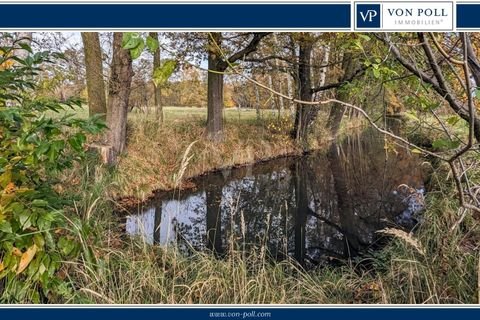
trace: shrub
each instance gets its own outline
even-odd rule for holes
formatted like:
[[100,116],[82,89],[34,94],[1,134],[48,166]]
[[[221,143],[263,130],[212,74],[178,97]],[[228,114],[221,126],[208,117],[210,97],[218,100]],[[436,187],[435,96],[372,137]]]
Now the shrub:
[[54,100],[41,100],[35,98],[35,90],[38,84],[37,77],[43,66],[63,57],[50,52],[33,53],[29,47],[23,44],[21,49],[29,51],[29,55],[23,60],[14,55],[18,45],[7,35],[3,35],[0,42],[7,40],[13,41],[13,45],[0,47],[0,80],[0,301],[40,302],[53,295],[65,295],[67,287],[56,275],[62,261],[75,255],[77,245],[65,227],[65,217],[62,210],[68,202],[54,190],[55,178],[63,170],[70,167],[85,156],[86,135],[98,133],[106,126],[95,116],[87,120],[76,119],[70,115],[62,115],[63,109],[81,107],[81,101],[73,99],[61,103]]

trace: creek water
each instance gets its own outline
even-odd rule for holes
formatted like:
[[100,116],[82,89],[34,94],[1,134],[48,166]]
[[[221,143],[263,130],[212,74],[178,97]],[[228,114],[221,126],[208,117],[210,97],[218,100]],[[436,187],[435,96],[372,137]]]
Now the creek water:
[[173,245],[185,251],[194,250],[210,250],[222,256],[232,248],[249,251],[264,247],[275,259],[283,259],[288,255],[304,265],[325,263],[329,261],[351,257],[368,248],[374,247],[378,237],[377,231],[387,226],[410,226],[416,222],[415,217],[423,207],[424,172],[421,159],[405,148],[385,143],[384,136],[370,130],[348,136],[328,147],[328,151],[318,152],[300,157],[281,158],[250,166],[219,171],[194,179],[195,189],[160,194],[147,204],[138,209],[138,213],[127,216],[126,231],[129,235],[143,237],[146,242],[164,245]]

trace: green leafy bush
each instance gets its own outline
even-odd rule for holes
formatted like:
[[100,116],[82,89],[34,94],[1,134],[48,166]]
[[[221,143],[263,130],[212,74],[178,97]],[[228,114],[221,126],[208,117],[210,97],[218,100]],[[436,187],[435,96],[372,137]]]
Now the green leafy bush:
[[11,41],[13,45],[0,47],[0,301],[42,302],[47,297],[62,295],[67,291],[67,287],[57,276],[57,271],[64,260],[74,258],[76,244],[66,228],[65,216],[62,210],[68,203],[54,189],[55,177],[62,171],[69,167],[86,156],[85,145],[88,134],[98,134],[105,126],[98,118],[94,117],[87,120],[81,120],[65,114],[64,109],[81,107],[81,101],[73,99],[61,103],[57,101],[36,99],[35,94],[38,73],[42,71],[41,67],[63,57],[49,52],[33,53],[30,47],[22,44],[21,48],[29,52],[28,56],[22,59],[14,55],[19,46],[7,34],[0,38],[0,43]]

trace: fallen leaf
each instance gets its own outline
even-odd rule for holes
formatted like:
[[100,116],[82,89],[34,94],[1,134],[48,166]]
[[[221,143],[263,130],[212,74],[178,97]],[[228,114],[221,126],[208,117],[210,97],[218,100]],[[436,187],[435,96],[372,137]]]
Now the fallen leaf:
[[25,253],[23,253],[17,270],[17,275],[24,271],[35,256],[37,249],[37,247],[34,243],[32,246],[27,249]]
[[0,272],[2,272],[5,268],[2,262],[0,262]]
[[22,255],[22,254],[21,250],[15,247],[12,249],[12,254],[16,256],[21,257]]

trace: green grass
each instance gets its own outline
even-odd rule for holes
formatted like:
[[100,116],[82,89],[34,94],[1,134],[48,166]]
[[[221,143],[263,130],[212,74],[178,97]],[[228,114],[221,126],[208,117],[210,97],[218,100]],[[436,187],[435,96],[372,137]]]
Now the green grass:
[[[207,108],[187,107],[163,106],[165,121],[170,121],[184,119],[207,119]],[[244,109],[228,108],[224,110],[224,116],[226,120],[253,120],[257,118],[256,109]],[[153,116],[154,112],[152,109],[146,110],[134,109],[129,114],[129,118],[135,120],[135,119]],[[85,105],[75,110],[67,110],[59,115],[68,114],[72,114],[76,117],[84,119],[88,117],[88,106]],[[260,115],[262,118],[276,116],[279,111],[268,109],[266,110],[260,110]],[[286,114],[288,111],[284,111]],[[50,114],[57,115],[52,113]]]

